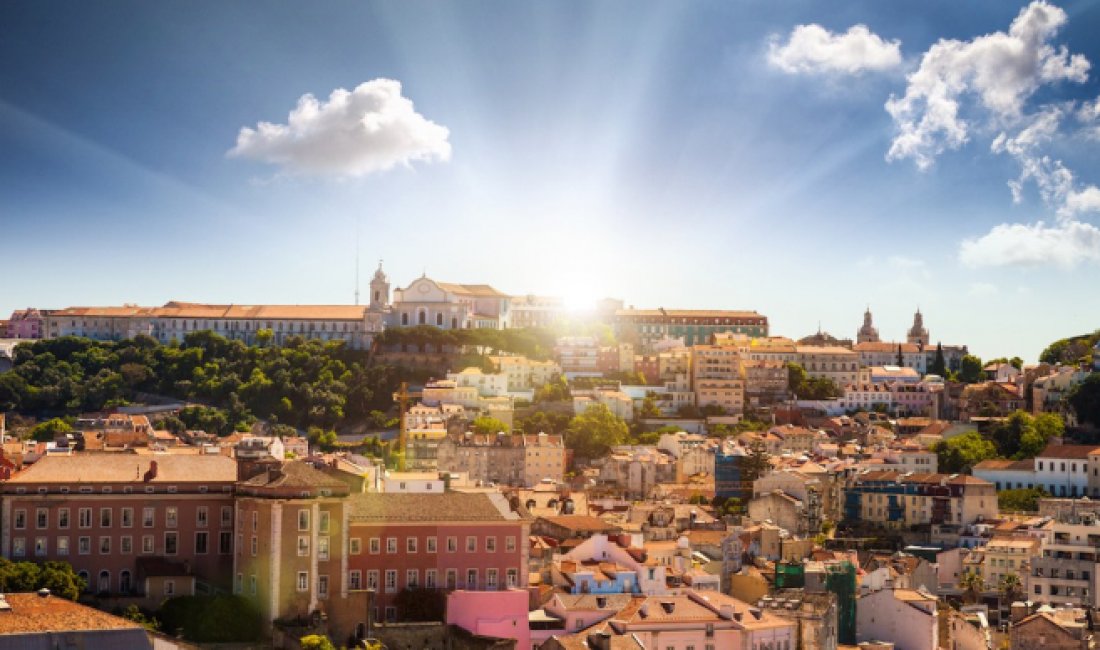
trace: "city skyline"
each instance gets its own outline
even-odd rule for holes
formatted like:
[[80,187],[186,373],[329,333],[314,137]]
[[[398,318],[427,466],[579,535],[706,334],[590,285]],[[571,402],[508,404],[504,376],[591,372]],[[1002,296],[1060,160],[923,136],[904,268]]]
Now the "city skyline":
[[[853,338],[868,304],[884,340],[901,340],[920,306],[934,342],[965,344],[982,357],[1019,355],[1032,362],[1052,340],[1097,329],[1100,303],[1088,300],[1100,262],[1097,71],[1099,8],[1087,2],[938,4],[912,12],[860,2],[829,10],[798,1],[777,7],[618,5],[583,7],[331,4],[307,9],[281,4],[257,15],[248,5],[228,3],[198,13],[136,3],[93,8],[32,4],[9,7],[10,34],[0,46],[0,216],[10,268],[23,269],[0,293],[0,310],[134,303],[352,304],[357,238],[363,287],[380,257],[396,287],[424,274],[443,281],[488,283],[507,293],[560,295],[575,307],[609,295],[639,307],[750,309],[768,315],[773,333],[798,338],[821,328],[840,338]],[[369,115],[375,129],[358,141],[331,135]]]

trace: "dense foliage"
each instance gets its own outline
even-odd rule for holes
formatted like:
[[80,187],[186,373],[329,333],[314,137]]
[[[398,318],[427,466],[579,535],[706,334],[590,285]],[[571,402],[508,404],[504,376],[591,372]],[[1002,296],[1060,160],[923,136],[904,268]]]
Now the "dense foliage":
[[375,343],[383,347],[412,345],[417,347],[430,346],[436,349],[447,347],[456,349],[469,347],[485,351],[503,352],[522,355],[532,359],[547,359],[552,355],[557,336],[552,330],[536,328],[504,329],[444,329],[427,325],[419,325],[413,327],[393,328],[387,329],[375,338]]
[[1003,490],[998,492],[998,505],[1000,510],[1004,512],[1035,512],[1039,510],[1038,503],[1039,499],[1043,497],[1049,496],[1042,488],[1022,488]]
[[1059,340],[1051,344],[1041,353],[1039,358],[1040,362],[1052,363],[1074,364],[1091,360],[1091,350],[1100,339],[1100,329],[1091,334],[1078,336]]
[[1077,416],[1079,422],[1100,429],[1100,373],[1092,373],[1080,384],[1073,389],[1068,399]]
[[1039,454],[1053,437],[1064,436],[1064,423],[1058,415],[1046,413],[1034,416],[1024,411],[1016,411],[1002,422],[996,425],[985,436],[974,430],[937,443],[932,449],[937,453],[940,472],[948,473],[969,472],[974,465],[984,460],[999,458],[1018,460],[1032,458]]
[[827,400],[842,396],[842,390],[834,381],[826,377],[810,377],[801,365],[794,363],[788,363],[788,387],[799,399],[808,400]]
[[958,473],[967,471],[979,462],[997,457],[997,449],[993,442],[984,438],[978,431],[970,431],[939,442],[933,448],[938,457],[938,468],[941,473]]
[[187,334],[182,344],[162,345],[147,335],[117,342],[100,342],[74,337],[38,341],[16,348],[13,370],[0,374],[0,409],[43,416],[99,411],[125,404],[145,392],[211,405],[218,409],[199,407],[185,408],[178,418],[185,427],[224,434],[247,426],[257,417],[305,428],[315,426],[328,430],[350,422],[361,422],[372,416],[372,411],[390,408],[392,393],[407,374],[402,368],[367,364],[367,352],[351,350],[342,343],[292,338],[282,347],[249,346],[209,332]]
[[231,595],[212,596],[181,596],[167,599],[157,614],[166,632],[171,633],[181,629],[185,640],[203,643],[225,643],[255,641],[262,633],[262,623],[260,614],[250,602],[241,596]]
[[29,562],[14,562],[0,557],[0,592],[34,592],[44,588],[49,589],[53,595],[75,601],[87,585],[84,580],[75,574],[71,566],[64,562],[50,561],[41,563]]
[[603,457],[611,447],[625,443],[629,434],[629,428],[625,421],[613,414],[605,405],[596,403],[590,406],[582,413],[572,418],[566,432],[565,442],[567,447],[574,450],[577,456],[589,459]]

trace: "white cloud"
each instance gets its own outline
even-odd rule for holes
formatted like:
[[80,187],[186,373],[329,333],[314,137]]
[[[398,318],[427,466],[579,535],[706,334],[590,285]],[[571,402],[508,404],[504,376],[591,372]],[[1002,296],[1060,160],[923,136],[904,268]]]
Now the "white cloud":
[[1085,212],[1100,212],[1100,189],[1094,185],[1089,185],[1079,191],[1071,191],[1066,195],[1064,203],[1061,209],[1060,213],[1064,215],[1073,215]]
[[960,115],[963,95],[975,95],[995,123],[1015,123],[1020,117],[1024,103],[1043,84],[1067,81],[1084,83],[1090,64],[1082,54],[1071,55],[1065,47],[1055,48],[1049,42],[1068,18],[1063,10],[1040,0],[1033,2],[1021,11],[1007,32],[996,32],[965,41],[942,39],[925,52],[918,69],[909,75],[905,94],[901,97],[891,96],[885,107],[893,118],[898,131],[887,154],[887,160],[912,158],[921,169],[928,168],[943,150],[957,148],[967,141],[970,127]]
[[240,130],[235,147],[228,152],[228,156],[252,159],[277,165],[287,172],[303,174],[360,177],[417,161],[447,161],[451,153],[448,129],[427,119],[415,111],[412,101],[403,96],[400,82],[387,79],[376,79],[361,84],[351,91],[341,88],[332,91],[327,101],[319,100],[310,94],[302,96],[284,124],[261,122],[254,128],[245,127]]
[[1085,132],[1088,137],[1100,140],[1100,96],[1092,102],[1083,102],[1077,112],[1077,117],[1086,127]]
[[975,297],[985,297],[999,294],[999,288],[994,284],[983,282],[974,282],[969,285],[968,290],[968,294]]
[[901,65],[900,40],[887,41],[872,32],[864,25],[854,25],[846,33],[834,34],[818,24],[797,25],[792,31],[786,42],[781,44],[778,37],[774,37],[769,45],[768,60],[771,64],[789,74],[806,73],[836,73],[857,74],[868,70],[879,71],[895,68]]
[[971,267],[1056,264],[1065,268],[1073,267],[1083,262],[1100,262],[1100,230],[1093,225],[1076,221],[1066,221],[1049,227],[1041,221],[1034,224],[1002,224],[995,227],[987,234],[979,238],[965,240],[961,243],[959,256],[962,263]]

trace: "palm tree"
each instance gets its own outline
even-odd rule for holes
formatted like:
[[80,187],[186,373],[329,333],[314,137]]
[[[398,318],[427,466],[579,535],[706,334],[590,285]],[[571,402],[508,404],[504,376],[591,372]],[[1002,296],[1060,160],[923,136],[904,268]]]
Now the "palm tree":
[[1003,600],[1010,604],[1021,597],[1023,592],[1023,586],[1020,577],[1014,573],[1008,573],[1001,577],[999,587]]
[[960,579],[959,587],[963,589],[964,594],[971,603],[977,602],[985,587],[984,580],[980,572],[972,570],[966,570]]

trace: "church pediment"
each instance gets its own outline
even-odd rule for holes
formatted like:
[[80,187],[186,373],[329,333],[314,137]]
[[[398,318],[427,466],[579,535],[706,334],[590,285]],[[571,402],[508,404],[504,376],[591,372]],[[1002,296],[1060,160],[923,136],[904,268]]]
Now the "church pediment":
[[434,281],[426,277],[421,277],[410,284],[402,293],[401,298],[401,302],[412,302],[416,303],[429,302],[447,302],[448,298],[446,292],[441,289]]

